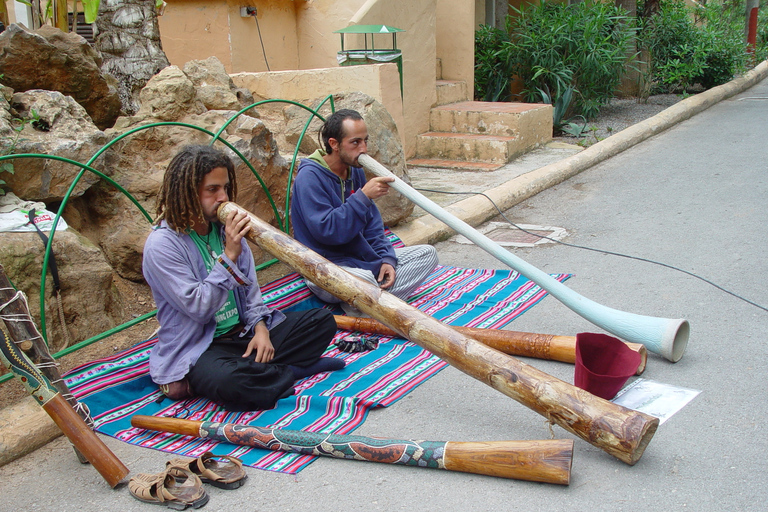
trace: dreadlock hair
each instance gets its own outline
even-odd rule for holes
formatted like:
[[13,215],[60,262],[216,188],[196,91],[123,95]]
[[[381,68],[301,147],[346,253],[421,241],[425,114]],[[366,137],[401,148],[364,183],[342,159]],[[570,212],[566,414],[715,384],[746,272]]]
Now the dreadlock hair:
[[326,153],[330,155],[333,151],[328,140],[332,138],[341,143],[345,134],[343,126],[343,122],[347,119],[358,120],[364,120],[359,112],[349,109],[341,109],[330,115],[320,129],[318,133],[318,140],[322,140],[321,144],[325,149]]
[[230,182],[229,199],[235,202],[237,190],[234,165],[229,157],[219,150],[207,145],[187,145],[172,160],[166,170],[157,202],[157,214],[156,225],[164,219],[173,230],[181,232],[192,226],[195,220],[203,217],[203,213],[199,198],[198,187],[206,175],[216,168],[221,167],[226,168]]

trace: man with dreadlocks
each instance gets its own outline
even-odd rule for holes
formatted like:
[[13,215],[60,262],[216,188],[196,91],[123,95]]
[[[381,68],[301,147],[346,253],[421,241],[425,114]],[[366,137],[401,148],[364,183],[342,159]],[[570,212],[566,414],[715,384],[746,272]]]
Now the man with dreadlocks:
[[217,209],[224,202],[236,199],[236,181],[233,163],[225,154],[209,146],[187,146],[173,158],[166,171],[158,198],[157,221],[144,246],[143,271],[157,306],[159,323],[158,340],[150,355],[150,376],[168,398],[177,399],[198,395],[218,402],[233,411],[271,409],[277,400],[292,395],[294,381],[313,374],[343,368],[343,360],[321,356],[336,333],[336,324],[329,310],[317,309],[283,314],[264,305],[256,278],[253,256],[244,238],[250,228],[247,215],[231,213],[223,225],[217,217]]
[[[376,177],[366,181],[364,170],[358,165],[358,156],[367,152],[368,134],[366,124],[359,112],[349,109],[342,109],[328,116],[319,133],[324,150],[320,149],[301,161],[293,187],[291,214],[295,238],[303,244],[353,274],[405,300],[438,265],[436,249],[430,245],[419,245],[395,249],[385,234],[383,222],[374,200],[388,193],[392,177]],[[308,280],[307,285],[319,298],[327,302],[340,302],[337,298]],[[360,312],[346,304],[341,307],[350,315],[359,316]]]

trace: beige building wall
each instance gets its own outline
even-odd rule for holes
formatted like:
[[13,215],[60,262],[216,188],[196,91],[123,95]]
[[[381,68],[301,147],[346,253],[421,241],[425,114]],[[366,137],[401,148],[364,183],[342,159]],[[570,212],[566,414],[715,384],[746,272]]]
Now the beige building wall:
[[[402,109],[404,113],[404,123],[398,125],[407,158],[415,153],[416,135],[428,131],[429,110],[435,101],[435,68],[436,48],[435,33],[437,0],[308,0],[297,9],[298,48],[300,69],[338,67],[336,56],[341,47],[341,36],[332,32],[351,25],[389,25],[406,31],[397,34],[397,47],[403,53],[403,90]],[[375,35],[375,48],[392,48],[392,35]],[[345,36],[345,49],[363,48],[363,38],[359,36]]]
[[398,47],[403,53],[403,109],[405,117],[405,124],[401,129],[406,157],[410,159],[415,153],[417,135],[429,131],[429,111],[436,101],[435,79],[436,39],[436,0],[369,0],[353,17],[350,24],[384,24],[403,29],[405,33],[399,33],[397,39]]
[[[447,80],[462,80],[466,82],[468,91],[474,91],[474,41],[476,26],[477,2],[472,0],[437,0],[436,17],[436,55],[440,62],[441,78]],[[480,12],[484,14],[484,1]]]
[[[182,67],[187,61],[216,56],[230,73],[246,71],[256,72],[295,69],[299,67],[298,61],[296,15],[296,2],[281,0],[167,0],[167,5],[163,15],[158,18],[163,48],[171,64]],[[240,11],[241,6],[255,7],[257,16],[242,17]]]
[[[217,56],[229,73],[328,69],[334,72],[309,74],[316,79],[322,75],[324,84],[301,80],[306,92],[296,91],[290,99],[319,97],[330,83],[342,90],[360,90],[382,101],[396,120],[407,157],[414,156],[417,135],[429,130],[429,111],[435,102],[436,59],[440,56],[442,78],[466,81],[472,91],[473,76],[475,0],[167,0],[167,5],[163,15],[158,18],[163,48],[171,63],[182,68],[187,61]],[[332,32],[356,24],[385,24],[405,30],[397,35],[397,47],[403,52],[403,96],[397,109],[392,100],[400,95],[399,80],[391,84],[392,90],[380,89],[389,80],[387,73],[375,72],[376,80],[362,79],[367,73],[349,73],[339,66],[336,56],[340,48],[340,35]],[[392,35],[376,35],[376,48],[391,48]],[[346,49],[363,47],[361,37],[346,36]],[[255,7],[257,16],[241,16],[241,7]],[[276,85],[285,78],[275,76]],[[283,84],[276,89],[287,91]]]
[[[296,16],[298,47],[299,69],[310,69],[332,67],[338,67],[336,56],[340,48],[340,35],[333,32],[351,25],[350,21],[358,10],[365,4],[365,0],[310,0],[297,3]],[[379,24],[391,24],[380,21]]]
[[[473,78],[475,0],[167,0],[167,6],[159,21],[163,48],[172,64],[182,67],[188,61],[216,56],[230,73],[326,69],[334,72],[310,74],[315,78],[321,75],[326,82],[321,84],[300,80],[307,90],[294,97],[315,98],[331,84],[349,90],[360,90],[380,100],[386,100],[385,105],[396,120],[407,157],[414,156],[417,135],[429,130],[429,111],[435,102],[436,62],[438,55],[442,62],[442,78],[466,80],[471,91]],[[361,74],[348,72],[339,66],[336,57],[340,47],[340,36],[333,31],[355,24],[385,24],[405,30],[397,35],[397,45],[403,54],[403,93],[398,114],[392,100],[400,95],[399,80],[387,86],[392,89],[384,91],[381,86],[389,83],[389,73],[375,72],[376,80],[362,79]],[[391,35],[380,35],[376,37],[376,48],[391,47]],[[362,39],[346,36],[346,48],[362,47]],[[257,16],[240,16],[242,6],[255,7]],[[278,83],[285,77],[274,77]]]
[[399,88],[399,74],[395,63],[373,65],[257,73],[238,73],[231,75],[236,86],[248,89],[252,92],[256,101],[278,98],[300,102],[309,105],[310,101],[338,93],[358,91],[362,91],[374,98],[385,107],[399,127],[404,125],[403,111]]

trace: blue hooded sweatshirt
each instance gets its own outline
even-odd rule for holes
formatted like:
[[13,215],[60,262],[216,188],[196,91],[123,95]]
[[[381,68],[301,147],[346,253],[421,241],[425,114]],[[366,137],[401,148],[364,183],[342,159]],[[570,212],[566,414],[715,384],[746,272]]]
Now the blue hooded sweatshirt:
[[397,260],[391,243],[384,233],[383,221],[377,207],[361,190],[367,181],[362,168],[350,167],[350,179],[344,180],[330,170],[322,157],[324,153],[320,149],[307,158],[301,160],[293,186],[291,205],[291,219],[295,239],[334,263],[343,266],[368,269],[377,277],[383,262],[396,266]]

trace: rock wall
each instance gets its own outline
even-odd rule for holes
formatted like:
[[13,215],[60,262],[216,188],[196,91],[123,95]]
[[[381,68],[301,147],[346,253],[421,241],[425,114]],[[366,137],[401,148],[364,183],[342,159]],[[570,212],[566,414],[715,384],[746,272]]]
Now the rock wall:
[[[61,288],[59,293],[70,338],[75,342],[90,338],[120,323],[124,316],[123,305],[113,282],[114,273],[100,249],[85,237],[73,230],[55,232],[53,246],[53,252],[55,256]],[[45,247],[35,231],[19,233],[0,233],[0,260],[7,274],[17,289],[24,291],[28,298],[30,312],[40,325],[40,279]],[[54,294],[54,283],[49,272],[46,279],[46,328],[52,353],[64,348],[66,339],[59,320],[57,305],[52,298]]]
[[60,92],[71,97],[83,106],[95,124],[101,129],[111,126],[120,113],[121,106],[114,78],[99,71],[102,61],[101,55],[82,37],[75,33],[67,33],[46,24],[34,32],[13,23],[0,36],[0,83],[20,92],[38,89]]
[[[183,145],[205,143],[241,110],[254,102],[250,93],[236,88],[220,63],[214,58],[186,63],[183,69],[171,65],[150,79],[140,94],[141,105],[135,115],[119,117],[111,128],[101,131],[75,99],[58,92],[35,90],[12,94],[7,88],[0,89],[0,153],[21,152],[61,155],[84,164],[108,142],[109,146],[92,165],[127,190],[148,216],[110,183],[86,171],[73,191],[63,215],[71,229],[54,236],[54,250],[62,280],[62,295],[65,315],[74,341],[85,339],[124,321],[125,304],[115,290],[115,279],[142,282],[141,264],[143,245],[156,212],[156,198],[166,166]],[[237,117],[223,132],[220,138],[243,155],[269,190],[269,197],[247,164],[221,142],[216,143],[235,160],[238,180],[238,204],[275,225],[284,222],[288,183],[289,159],[307,116],[303,108],[282,104],[270,109],[252,109]],[[56,160],[40,159],[15,159],[13,174],[1,173],[7,187],[23,199],[43,201],[56,212],[79,168]],[[377,101],[361,93],[337,95],[336,108],[353,108],[364,114],[371,134],[370,154],[407,180],[404,155],[393,119]],[[0,233],[0,260],[12,281],[29,295],[34,315],[39,315],[39,284],[44,246],[34,233]],[[388,225],[393,225],[410,214],[413,205],[394,192],[377,202]],[[54,303],[46,303],[47,327],[57,340],[62,338]],[[304,154],[315,150],[316,124],[302,147]],[[272,259],[254,246],[257,261]],[[47,295],[53,292],[52,283],[46,284]]]

